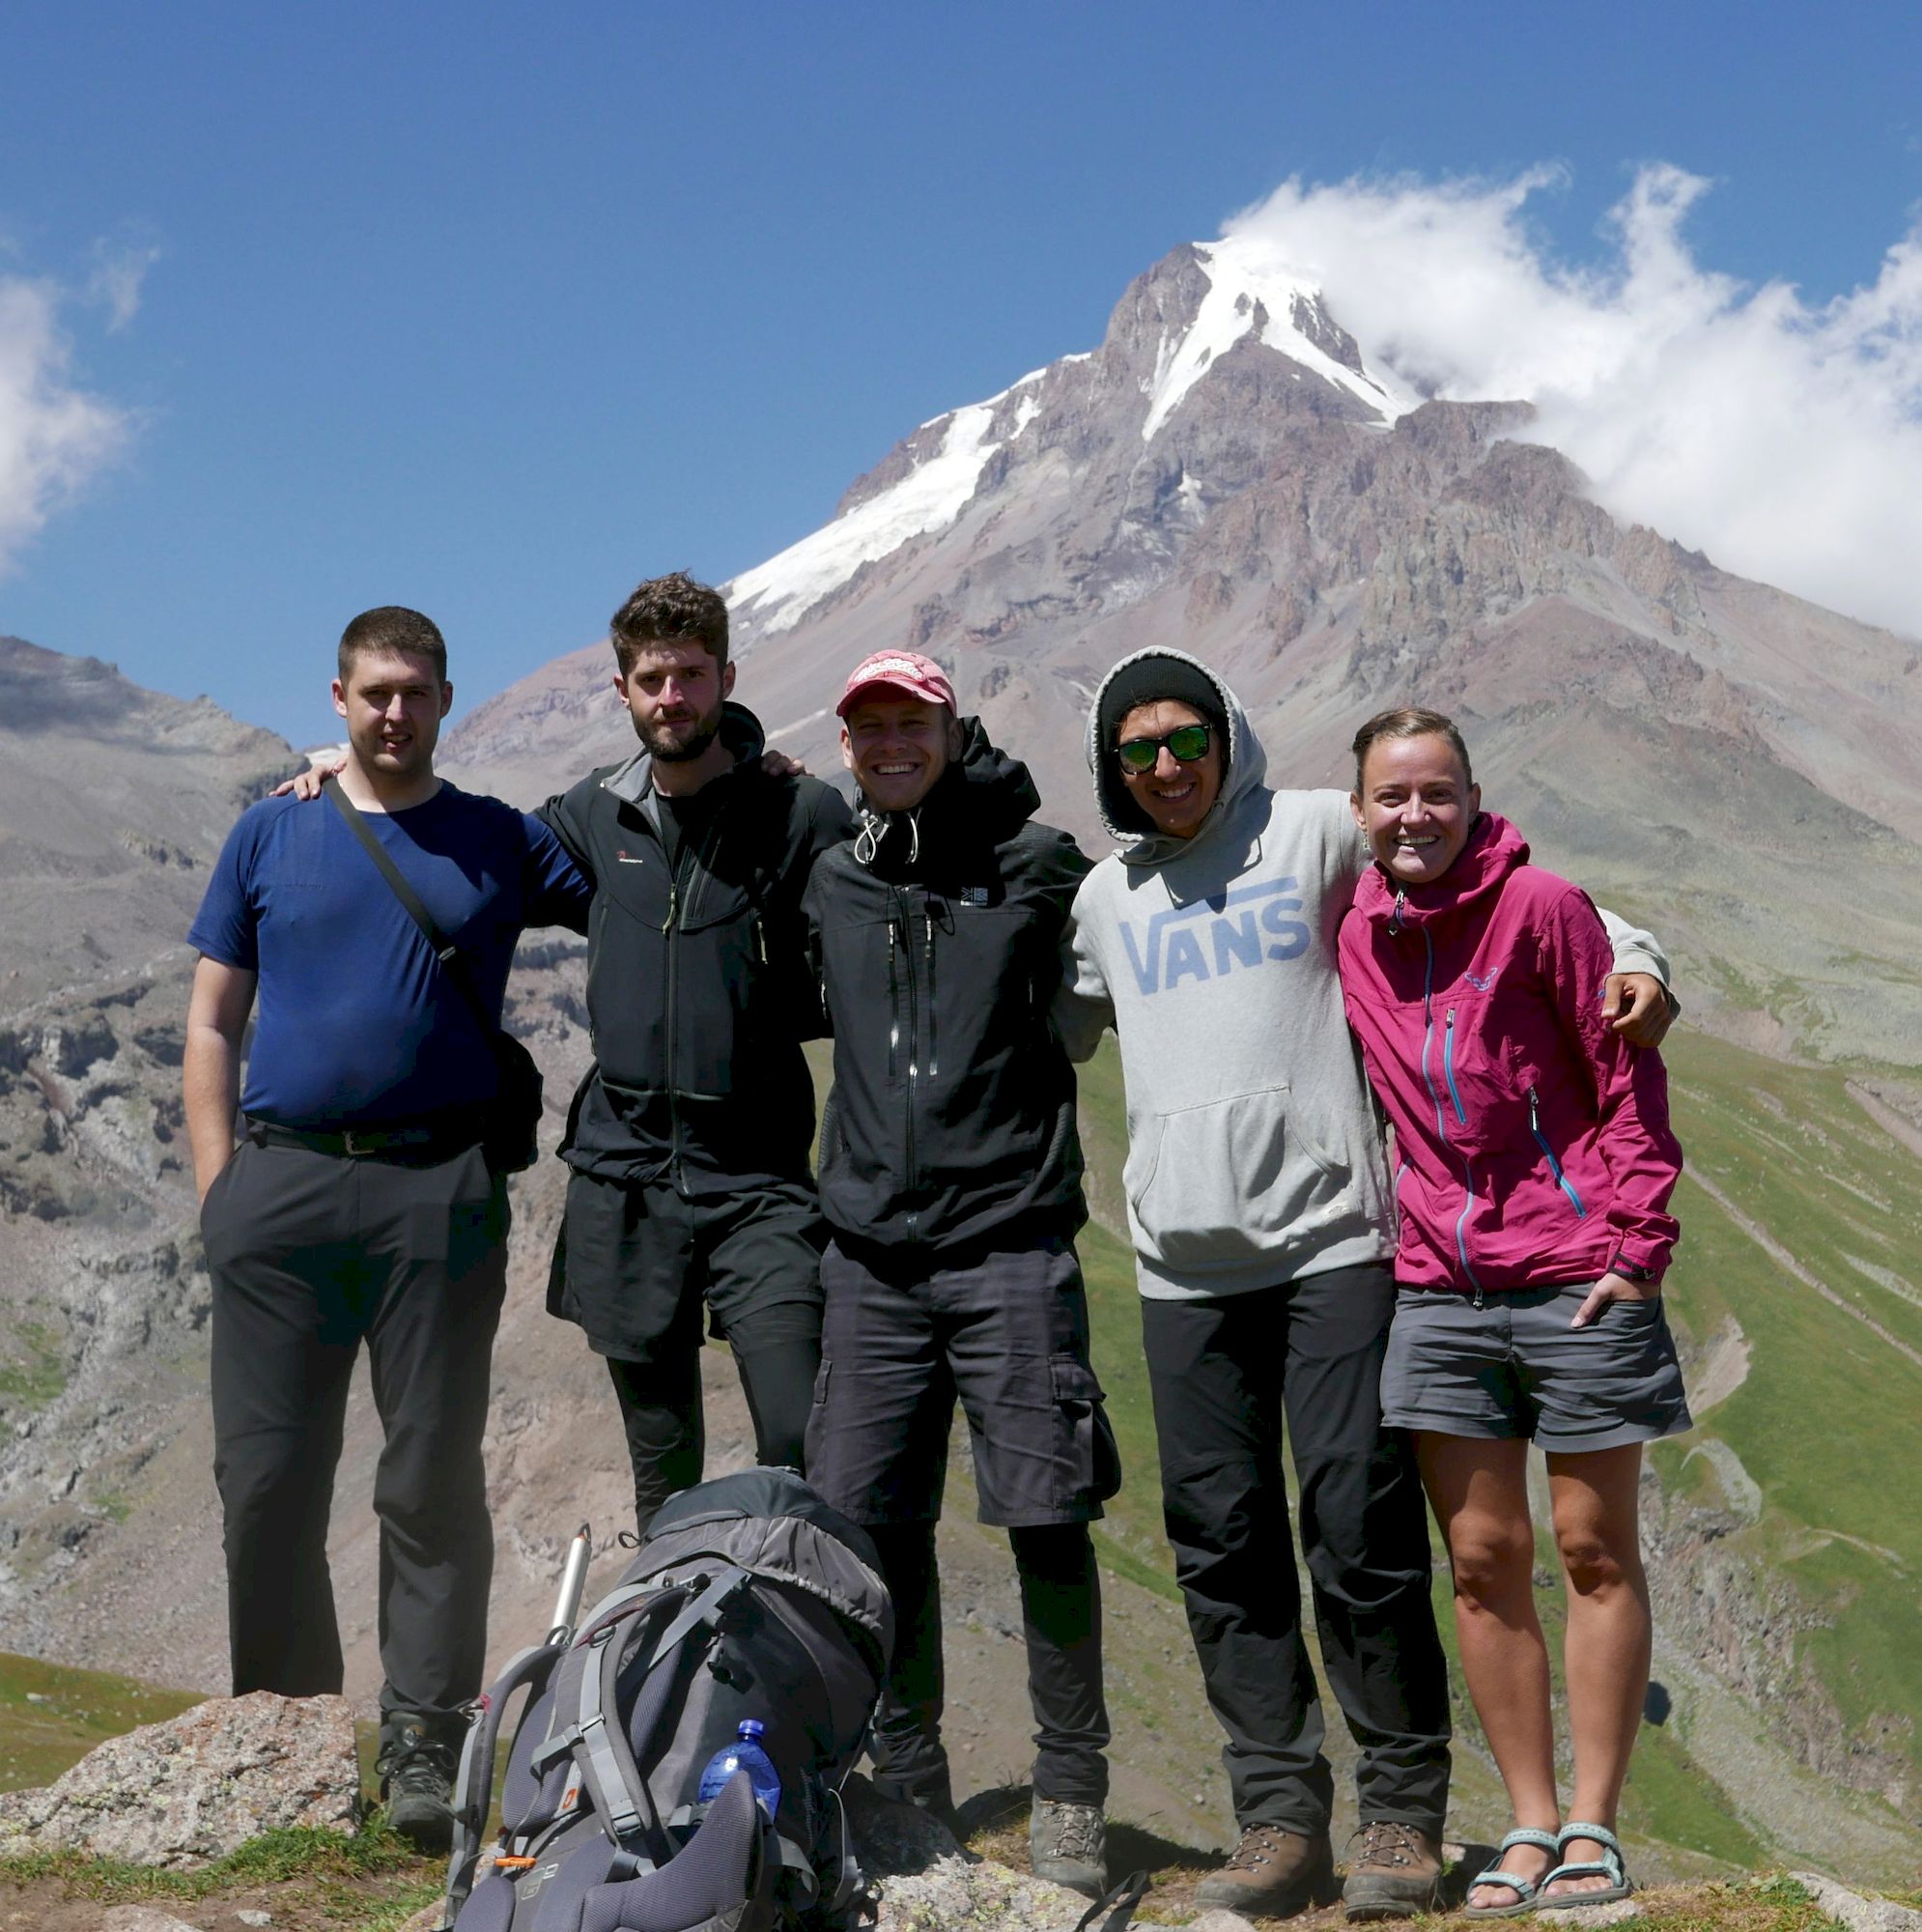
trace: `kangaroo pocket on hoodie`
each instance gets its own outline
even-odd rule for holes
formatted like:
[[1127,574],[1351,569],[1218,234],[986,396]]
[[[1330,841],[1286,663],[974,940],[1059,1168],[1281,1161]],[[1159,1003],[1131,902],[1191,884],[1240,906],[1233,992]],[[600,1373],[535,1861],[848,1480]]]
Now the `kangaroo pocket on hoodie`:
[[1292,1242],[1354,1212],[1357,1181],[1350,1159],[1332,1122],[1317,1121],[1286,1086],[1275,1086],[1153,1116],[1135,1126],[1124,1179],[1136,1244],[1143,1253],[1183,1272],[1235,1268],[1275,1246],[1284,1231]]

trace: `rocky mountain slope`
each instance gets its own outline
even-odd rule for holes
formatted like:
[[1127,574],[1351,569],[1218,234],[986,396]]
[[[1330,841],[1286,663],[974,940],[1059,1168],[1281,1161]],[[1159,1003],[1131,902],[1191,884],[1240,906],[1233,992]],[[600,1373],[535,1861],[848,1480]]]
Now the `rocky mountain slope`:
[[[1347,335],[1311,289],[1250,242],[1175,249],[1124,293],[1099,348],[1032,374],[999,396],[925,423],[847,492],[831,523],[732,583],[743,696],[788,750],[835,770],[832,703],[848,668],[869,649],[906,644],[937,656],[996,734],[1031,760],[1054,820],[1097,838],[1081,745],[1089,691],[1123,653],[1156,641],[1185,646],[1221,668],[1250,705],[1283,781],[1347,785],[1346,744],[1359,721],[1390,701],[1434,702],[1462,718],[1489,801],[1523,825],[1544,859],[1651,920],[1688,956],[1692,1009],[1745,1037],[1890,1064],[1922,1061],[1922,989],[1910,937],[1922,920],[1922,857],[1911,836],[1922,789],[1922,659],[1913,643],[1735,577],[1644,527],[1620,527],[1585,496],[1581,476],[1554,451],[1530,443],[1526,403],[1422,402]],[[451,734],[447,751],[511,794],[531,799],[631,744],[601,645],[555,660],[476,711]]]
[[[1424,402],[1370,359],[1286,268],[1224,244],[1175,251],[1125,294],[1102,345],[924,426],[849,491],[824,530],[736,581],[741,690],[784,746],[833,769],[832,697],[862,652],[906,642],[941,657],[1000,736],[1032,759],[1054,817],[1092,837],[1080,723],[1095,679],[1125,649],[1170,640],[1219,663],[1251,702],[1283,780],[1345,782],[1342,748],[1359,717],[1390,700],[1437,701],[1463,717],[1489,800],[1520,820],[1542,858],[1659,928],[1677,955],[1690,1022],[1674,1052],[1687,1243],[1671,1288],[1701,1427],[1652,1457],[1647,1512],[1661,1616],[1660,1687],[1629,1795],[1628,1821],[1649,1855],[1676,1873],[1746,1865],[1779,1845],[1895,1883],[1916,1869],[1922,1682],[1911,1653],[1922,1519],[1883,1471],[1922,1465],[1922,1277],[1917,1274],[1922,1040],[1922,853],[1908,832],[1922,774],[1913,647],[1739,579],[1596,509],[1562,458],[1528,443],[1525,406]],[[185,926],[212,852],[239,807],[295,761],[286,746],[217,712],[135,691],[107,667],[0,641],[0,867],[11,891],[0,959],[0,1648],[123,1668],[160,1682],[217,1687],[224,1641],[205,1400],[207,1289],[177,1137]],[[1225,1791],[1159,1535],[1151,1437],[1119,1212],[1119,1079],[1104,1060],[1082,1088],[1097,1220],[1086,1242],[1098,1353],[1132,1473],[1107,1526],[1120,1812],[1187,1843],[1223,1832]],[[498,1352],[490,1466],[501,1542],[494,1627],[504,1649],[541,1624],[563,1541],[584,1516],[608,1532],[622,1520],[621,1451],[601,1369],[540,1307],[560,1179],[551,1162],[517,1180],[513,1290]],[[633,745],[602,644],[557,660],[461,722],[444,742],[454,775],[527,802]],[[1017,1612],[1003,1544],[959,1520],[947,1525],[953,1738],[965,1789],[1018,1779],[1027,1755]],[[550,1138],[585,1057],[579,942],[535,934],[522,952],[509,1015],[550,1069]],[[332,1544],[355,1694],[373,1686],[371,1476],[378,1434],[363,1389],[352,1411]],[[749,1436],[724,1355],[709,1355],[713,1464],[744,1457]],[[1469,1725],[1456,1793],[1466,1817],[1494,1816],[1494,1782]]]

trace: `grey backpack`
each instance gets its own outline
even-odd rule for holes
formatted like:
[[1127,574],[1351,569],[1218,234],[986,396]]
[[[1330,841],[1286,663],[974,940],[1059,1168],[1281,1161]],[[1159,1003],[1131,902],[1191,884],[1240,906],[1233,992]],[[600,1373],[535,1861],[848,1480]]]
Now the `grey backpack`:
[[[772,1928],[846,1926],[863,1912],[868,1894],[849,1839],[839,1788],[861,1752],[891,1644],[891,1611],[869,1540],[787,1470],[758,1469],[698,1485],[664,1504],[620,1581],[579,1624],[515,1656],[481,1701],[462,1759],[454,1796],[456,1826],[442,1926],[461,1932],[772,1932]],[[747,1719],[758,1719],[781,1789],[770,1819],[743,1770],[707,1804],[697,1798],[702,1772]],[[526,1696],[507,1758],[497,1841],[482,1845],[506,1708],[523,1691]]]

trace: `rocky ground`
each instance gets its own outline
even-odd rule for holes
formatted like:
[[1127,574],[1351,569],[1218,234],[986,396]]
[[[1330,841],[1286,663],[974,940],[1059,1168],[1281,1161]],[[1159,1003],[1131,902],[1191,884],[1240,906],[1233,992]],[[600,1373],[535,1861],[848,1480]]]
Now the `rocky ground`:
[[[74,1932],[238,1932],[240,1927],[362,1927],[364,1932],[426,1932],[438,1921],[437,1864],[411,1857],[376,1824],[353,1830],[361,1781],[351,1714],[341,1698],[296,1700],[258,1694],[212,1701],[99,1745],[48,1787],[0,1796],[0,1925]],[[873,1932],[1076,1932],[1087,1901],[1033,1878],[1026,1867],[1026,1788],[981,1793],[962,1807],[958,1837],[911,1808],[880,1800],[858,1775],[845,1791],[859,1854],[879,1896]],[[1563,1917],[1571,1930],[1637,1918],[1655,1928],[1726,1927],[1732,1932],[1810,1932],[1835,1921],[1854,1932],[1922,1932],[1914,1902],[1864,1896],[1821,1874],[1795,1873],[1707,1887],[1655,1886],[1633,1900]],[[1197,1932],[1248,1932],[1248,1919],[1198,1906],[1195,1890],[1220,1855],[1120,1825],[1110,1833],[1111,1869],[1141,1871],[1149,1882],[1135,1922],[1145,1932],[1185,1925]],[[1453,1845],[1443,1901],[1453,1910],[1490,1848]],[[1343,1922],[1338,1906],[1303,1914],[1294,1922],[1314,1932]]]

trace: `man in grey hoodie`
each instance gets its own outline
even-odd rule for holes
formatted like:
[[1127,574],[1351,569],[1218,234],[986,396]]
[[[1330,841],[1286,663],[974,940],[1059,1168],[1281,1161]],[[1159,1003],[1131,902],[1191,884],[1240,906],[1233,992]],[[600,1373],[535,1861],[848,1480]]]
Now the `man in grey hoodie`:
[[[1328,1679],[1359,1747],[1360,1831],[1342,1893],[1351,1919],[1404,1916],[1434,1904],[1449,1776],[1449,1690],[1429,1596],[1428,1540],[1421,1492],[1403,1439],[1381,1432],[1377,1384],[1393,1303],[1394,1202],[1377,1118],[1344,1020],[1335,939],[1366,860],[1343,792],[1274,791],[1245,711],[1218,676],[1185,654],[1160,649],[1122,660],[1102,683],[1088,726],[1088,753],[1104,822],[1120,848],[1091,870],[1075,897],[1058,1022],[1072,1056],[1087,1059],[1106,1027],[1117,1032],[1126,1085],[1129,1151],[1124,1173],[1163,1480],[1165,1520],[1209,1699],[1230,1739],[1224,1751],[1241,1840],[1225,1867],[1198,1889],[1197,1904],[1280,1916],[1333,1899],[1332,1782],[1317,1691],[1305,1646],[1280,1458],[1284,1419],[1298,1479],[1300,1530]],[[1653,940],[1612,923],[1619,979],[1634,1004],[1619,1024],[1643,1041],[1667,1026],[1666,963]]]

